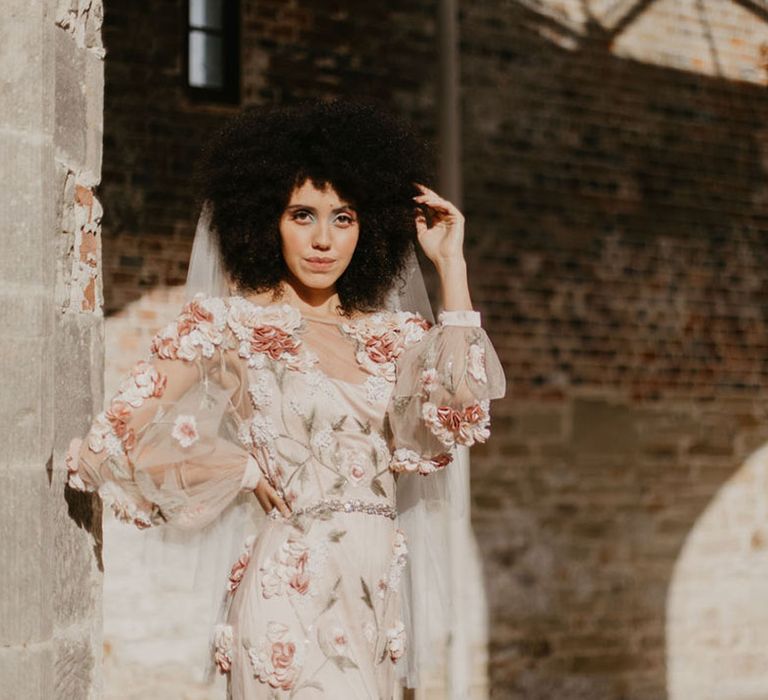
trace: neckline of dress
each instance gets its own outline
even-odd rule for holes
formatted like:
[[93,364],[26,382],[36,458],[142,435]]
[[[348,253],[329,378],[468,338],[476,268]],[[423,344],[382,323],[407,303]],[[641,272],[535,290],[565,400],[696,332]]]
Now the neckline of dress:
[[296,311],[302,319],[309,321],[327,324],[330,325],[341,326],[345,324],[355,324],[372,318],[385,311],[385,308],[364,316],[360,316],[356,318],[344,318],[338,321],[309,316],[304,313],[297,307],[287,302],[282,302],[278,301],[267,304],[260,304],[240,294],[231,294],[228,299],[237,298],[241,299],[252,306],[259,309],[278,308],[287,306]]

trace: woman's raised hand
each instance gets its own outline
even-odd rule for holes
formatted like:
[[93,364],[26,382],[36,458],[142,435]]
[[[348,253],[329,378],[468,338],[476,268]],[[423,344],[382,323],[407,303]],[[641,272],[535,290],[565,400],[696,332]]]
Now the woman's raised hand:
[[463,260],[464,216],[455,205],[438,195],[432,190],[418,183],[412,183],[423,192],[413,197],[416,202],[430,208],[432,215],[432,227],[428,226],[427,219],[423,211],[419,210],[415,218],[418,240],[425,254],[435,265],[439,269],[444,266]]

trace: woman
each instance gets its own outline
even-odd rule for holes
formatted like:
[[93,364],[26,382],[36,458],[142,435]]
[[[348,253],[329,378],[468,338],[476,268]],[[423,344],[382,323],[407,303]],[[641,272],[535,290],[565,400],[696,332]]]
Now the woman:
[[[270,519],[248,538],[228,574],[224,619],[216,629],[213,658],[220,672],[228,675],[229,696],[238,700],[262,698],[392,698],[408,639],[400,592],[409,547],[398,521],[395,497],[397,477],[435,479],[454,461],[455,446],[485,441],[489,433],[488,399],[503,396],[504,382],[500,364],[471,304],[462,249],[464,218],[455,206],[427,187],[426,149],[401,122],[368,104],[312,102],[297,108],[252,108],[231,121],[206,148],[201,180],[231,294],[197,296],[153,340],[149,359],[136,364],[105,412],[96,417],[84,442],[73,441],[68,458],[69,486],[100,493],[118,517],[141,528],[160,525],[192,531],[210,526],[243,492],[252,492]],[[414,235],[439,274],[444,311],[434,326],[417,313],[386,309],[406,264]]]

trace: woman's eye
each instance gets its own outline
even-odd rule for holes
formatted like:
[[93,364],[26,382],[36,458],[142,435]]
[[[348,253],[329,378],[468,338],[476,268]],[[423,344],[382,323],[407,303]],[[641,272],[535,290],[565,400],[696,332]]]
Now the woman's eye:
[[350,216],[346,214],[342,214],[336,219],[341,223],[346,225],[349,224],[354,223],[354,219]]
[[302,210],[298,210],[300,211],[295,212],[293,216],[294,221],[295,220],[306,221],[307,219],[302,217],[309,217],[310,213],[308,211]]

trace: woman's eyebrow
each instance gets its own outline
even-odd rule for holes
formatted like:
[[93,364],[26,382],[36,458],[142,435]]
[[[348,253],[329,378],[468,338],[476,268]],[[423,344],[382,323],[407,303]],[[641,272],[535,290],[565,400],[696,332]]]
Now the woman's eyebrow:
[[[288,205],[287,210],[302,209],[306,209],[314,212],[316,209],[309,205],[299,204]],[[354,206],[350,204],[346,204],[338,208],[333,209],[331,213],[335,213],[347,209],[355,210]]]

